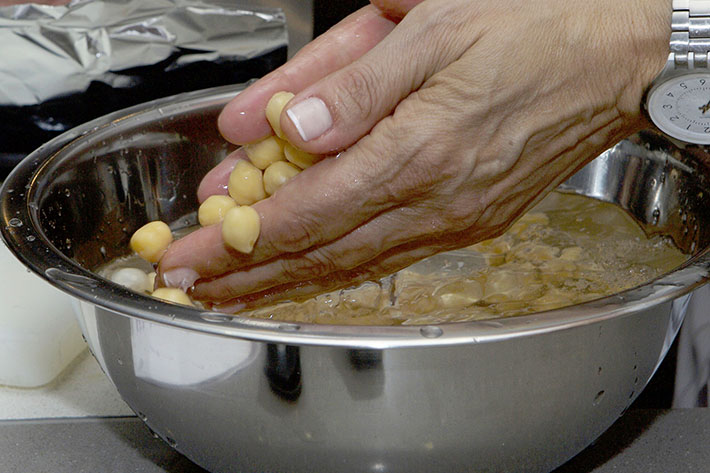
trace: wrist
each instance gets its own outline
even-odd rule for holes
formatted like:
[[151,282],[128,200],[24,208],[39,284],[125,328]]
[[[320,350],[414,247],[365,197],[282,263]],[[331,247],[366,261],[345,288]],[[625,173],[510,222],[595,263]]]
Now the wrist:
[[629,111],[634,114],[640,114],[642,100],[645,92],[666,64],[670,50],[669,44],[671,33],[672,0],[637,0],[628,4],[632,5],[627,25],[629,33],[628,46],[630,57],[635,59],[635,67],[631,67],[629,71],[631,78],[625,94],[620,99],[620,109]]

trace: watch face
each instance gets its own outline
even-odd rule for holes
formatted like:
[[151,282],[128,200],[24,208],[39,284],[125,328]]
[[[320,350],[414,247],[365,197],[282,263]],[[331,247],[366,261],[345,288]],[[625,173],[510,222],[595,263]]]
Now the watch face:
[[652,90],[648,98],[648,112],[650,117],[659,129],[672,137],[691,143],[710,144],[710,74],[693,74],[672,78]]

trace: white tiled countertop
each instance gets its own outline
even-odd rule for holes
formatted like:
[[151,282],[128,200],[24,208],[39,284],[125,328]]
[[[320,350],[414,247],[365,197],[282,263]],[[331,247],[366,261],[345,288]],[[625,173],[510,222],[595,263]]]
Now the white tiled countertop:
[[0,386],[0,420],[32,419],[69,417],[122,416],[134,415],[133,411],[122,401],[118,393],[88,350],[84,350],[59,376],[47,385],[36,388],[19,388]]

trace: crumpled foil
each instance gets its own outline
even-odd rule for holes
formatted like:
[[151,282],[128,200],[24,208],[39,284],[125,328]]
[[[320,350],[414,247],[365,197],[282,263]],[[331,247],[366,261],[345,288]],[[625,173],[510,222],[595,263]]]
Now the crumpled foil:
[[285,16],[280,9],[246,7],[229,0],[196,1],[182,0],[73,0],[65,6],[48,6],[29,4],[0,7],[0,105],[21,106],[40,104],[52,98],[83,92],[94,82],[102,82],[113,88],[130,88],[136,79],[133,74],[121,74],[121,71],[169,60],[166,71],[201,61],[218,61],[248,60],[287,46],[288,41]]

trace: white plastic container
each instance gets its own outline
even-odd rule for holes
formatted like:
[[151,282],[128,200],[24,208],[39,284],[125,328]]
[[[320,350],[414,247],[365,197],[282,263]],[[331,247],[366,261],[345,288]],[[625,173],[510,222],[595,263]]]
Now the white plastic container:
[[0,385],[31,388],[41,386],[50,382],[68,366],[86,347],[73,311],[71,298],[34,274],[30,273],[10,252],[4,244],[0,243]]

